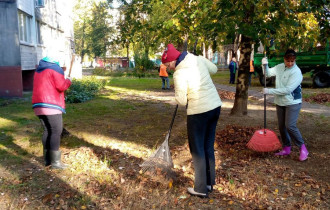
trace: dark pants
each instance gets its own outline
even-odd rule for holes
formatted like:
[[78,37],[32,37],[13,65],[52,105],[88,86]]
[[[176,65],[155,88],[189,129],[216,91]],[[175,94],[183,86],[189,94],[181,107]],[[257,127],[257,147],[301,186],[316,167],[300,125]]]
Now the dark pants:
[[59,150],[60,144],[61,135],[63,128],[62,114],[58,114],[54,115],[40,115],[38,116],[44,129],[43,135],[42,137],[42,141],[44,149],[56,151]]
[[292,105],[286,106],[280,106],[276,105],[276,108],[278,120],[278,124],[282,142],[284,147],[285,146],[291,146],[291,139],[293,139],[299,148],[303,143],[304,145],[304,141],[300,132],[296,125],[301,107],[301,103],[299,104]]
[[255,72],[249,72],[249,86],[251,86],[251,81],[252,73],[255,77]]
[[230,71],[230,84],[234,84],[235,82],[235,73],[231,73]]
[[194,191],[201,193],[207,193],[207,185],[215,185],[215,165],[214,146],[216,126],[220,115],[221,107],[215,109],[204,113],[192,115],[187,115],[187,125],[189,146],[192,157],[195,172]]

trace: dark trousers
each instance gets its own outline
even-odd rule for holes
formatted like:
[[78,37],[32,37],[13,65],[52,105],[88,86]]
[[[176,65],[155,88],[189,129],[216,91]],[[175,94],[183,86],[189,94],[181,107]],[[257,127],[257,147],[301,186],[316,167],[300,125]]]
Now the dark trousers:
[[215,109],[204,113],[192,115],[187,115],[187,125],[189,146],[192,157],[195,172],[194,191],[201,193],[207,193],[207,185],[215,185],[215,165],[214,146],[216,126],[220,115],[221,107]]
[[230,72],[230,84],[234,84],[235,82],[235,75],[237,74],[233,73]]
[[62,114],[57,114],[55,115],[40,115],[38,116],[44,129],[43,135],[42,137],[42,141],[44,149],[56,151],[59,150],[60,144],[61,134],[63,129],[63,125]]
[[249,86],[251,86],[251,81],[252,73],[255,77],[255,72],[249,72]]
[[301,107],[301,103],[299,104],[292,105],[286,106],[280,106],[276,105],[277,116],[278,120],[278,124],[281,138],[283,145],[284,146],[291,146],[291,139],[293,139],[298,147],[302,147],[300,146],[305,143],[300,132],[296,125]]

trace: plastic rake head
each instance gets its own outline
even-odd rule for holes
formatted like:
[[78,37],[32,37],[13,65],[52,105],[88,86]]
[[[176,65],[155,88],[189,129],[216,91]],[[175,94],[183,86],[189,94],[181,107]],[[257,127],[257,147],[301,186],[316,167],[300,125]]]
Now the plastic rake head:
[[281,144],[276,134],[272,130],[266,129],[261,129],[256,131],[252,137],[248,143],[247,142],[247,147],[251,149],[252,150],[260,152],[269,152],[277,150],[281,148]]
[[152,176],[157,175],[157,173],[165,173],[170,174],[172,171],[173,163],[168,143],[168,138],[169,134],[168,133],[165,139],[165,140],[155,152],[145,161],[140,165],[141,168],[143,173],[149,172],[148,173]]

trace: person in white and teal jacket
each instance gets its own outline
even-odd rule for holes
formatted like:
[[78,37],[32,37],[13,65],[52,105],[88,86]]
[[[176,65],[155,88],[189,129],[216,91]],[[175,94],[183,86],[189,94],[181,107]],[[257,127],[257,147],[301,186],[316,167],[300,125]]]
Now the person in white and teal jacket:
[[298,119],[302,103],[302,94],[301,83],[303,79],[302,73],[300,69],[295,62],[296,58],[296,54],[294,50],[288,49],[284,56],[284,63],[279,64],[272,68],[268,68],[268,62],[267,58],[262,58],[262,65],[266,65],[265,66],[266,77],[276,76],[275,84],[275,88],[264,88],[263,91],[264,94],[270,94],[274,95],[274,102],[276,106],[277,115],[280,134],[283,146],[283,149],[274,155],[283,156],[290,155],[292,146],[291,143],[292,139],[300,149],[300,153],[299,160],[303,161],[307,159],[309,154],[301,134],[296,124]]

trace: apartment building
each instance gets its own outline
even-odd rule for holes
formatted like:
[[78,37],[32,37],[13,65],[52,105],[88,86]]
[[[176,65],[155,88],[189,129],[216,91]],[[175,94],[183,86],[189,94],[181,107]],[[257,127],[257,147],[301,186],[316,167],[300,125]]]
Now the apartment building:
[[[23,91],[30,91],[33,87],[33,76],[40,59],[47,55],[51,51],[56,51],[56,55],[59,57],[61,66],[69,68],[71,63],[71,58],[74,53],[72,9],[73,5],[73,1],[63,0],[0,0],[0,97],[22,97]],[[81,77],[81,68],[78,64],[78,68],[74,68],[74,77]],[[80,62],[74,60],[75,64]]]

